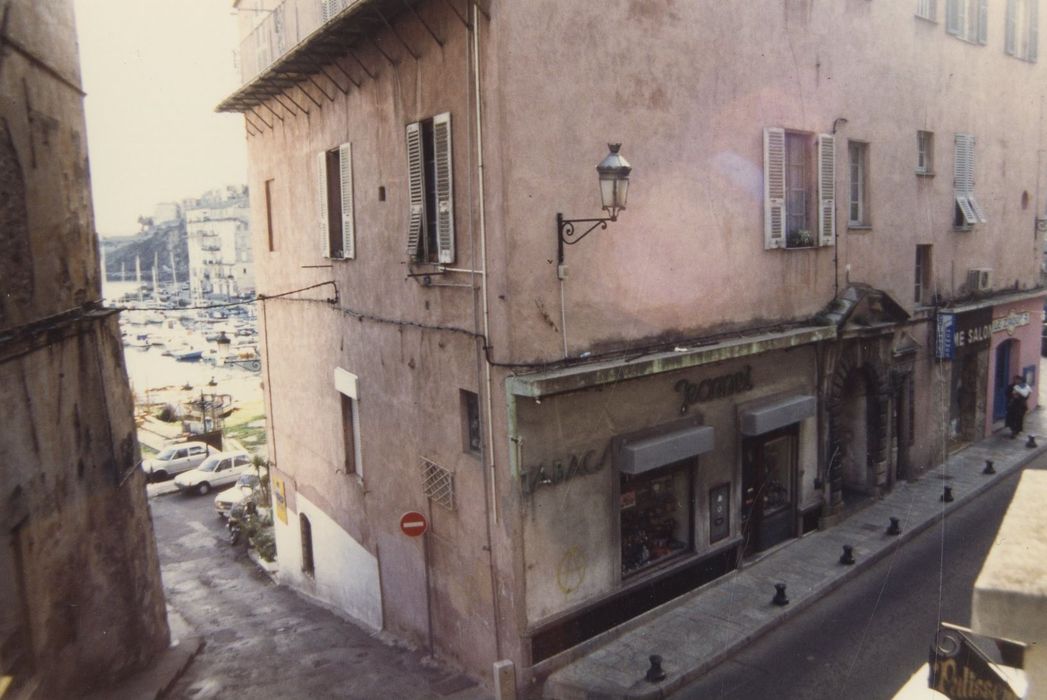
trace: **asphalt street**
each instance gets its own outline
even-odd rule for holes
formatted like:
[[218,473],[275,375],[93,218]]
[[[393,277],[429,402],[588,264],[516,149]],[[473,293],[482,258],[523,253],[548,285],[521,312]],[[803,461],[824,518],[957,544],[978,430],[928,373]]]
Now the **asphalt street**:
[[[753,642],[751,646],[672,696],[681,699],[763,700],[769,698],[824,700],[881,700],[892,697],[926,660],[939,620],[969,626],[973,585],[1015,489],[1020,474],[1016,473],[970,504],[952,514],[790,622]],[[1047,458],[1042,457],[1027,468],[1047,468]]]
[[470,700],[489,696],[465,676],[425,658],[424,652],[387,645],[362,629],[270,580],[248,557],[244,549],[231,547],[226,540],[224,523],[213,510],[213,496],[174,494],[150,498],[168,604],[174,607],[204,639],[204,647],[166,697],[194,699],[242,697],[267,698],[447,698],[453,700]]

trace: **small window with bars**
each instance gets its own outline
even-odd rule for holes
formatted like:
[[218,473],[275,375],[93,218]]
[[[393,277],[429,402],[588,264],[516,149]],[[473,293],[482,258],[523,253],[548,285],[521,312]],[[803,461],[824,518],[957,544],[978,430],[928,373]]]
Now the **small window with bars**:
[[427,498],[450,511],[455,510],[455,493],[453,473],[425,457],[421,459],[421,470],[423,486],[423,490]]

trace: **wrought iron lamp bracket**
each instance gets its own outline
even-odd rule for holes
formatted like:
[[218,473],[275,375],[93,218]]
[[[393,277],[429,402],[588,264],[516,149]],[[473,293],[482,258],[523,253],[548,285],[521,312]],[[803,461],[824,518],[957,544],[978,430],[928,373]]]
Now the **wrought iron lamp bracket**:
[[[562,213],[557,213],[558,264],[562,265],[564,261],[564,245],[572,245],[577,243],[597,228],[606,229],[608,222],[614,222],[618,219],[616,213],[609,217],[603,218],[575,219],[564,219]],[[581,233],[577,233],[576,224],[584,225],[591,224]]]

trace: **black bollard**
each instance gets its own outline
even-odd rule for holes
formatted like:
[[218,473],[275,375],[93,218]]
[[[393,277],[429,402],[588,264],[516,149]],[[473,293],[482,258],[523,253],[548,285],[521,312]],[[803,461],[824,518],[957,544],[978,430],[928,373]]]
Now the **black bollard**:
[[900,522],[899,518],[893,516],[889,518],[890,524],[886,531],[886,534],[894,536],[901,534]]
[[985,467],[982,473],[986,475],[991,475],[996,473],[993,460],[988,460],[988,458],[985,462]]
[[649,655],[650,667],[645,674],[645,680],[652,683],[656,683],[664,680],[667,676],[661,666],[662,662],[662,657],[658,655]]
[[845,565],[851,565],[855,564],[855,560],[853,554],[853,546],[849,545],[843,545],[843,553],[839,559],[839,563]]
[[773,604],[777,606],[784,606],[789,604],[789,600],[786,595],[786,583],[775,583],[776,594],[772,600]]
[[954,499],[952,494],[952,490],[950,486],[944,486],[943,493],[940,500],[946,503],[953,502]]
[[1036,448],[1037,444],[1033,435],[1030,434],[1028,438],[1027,442],[1025,446],[1028,448]]

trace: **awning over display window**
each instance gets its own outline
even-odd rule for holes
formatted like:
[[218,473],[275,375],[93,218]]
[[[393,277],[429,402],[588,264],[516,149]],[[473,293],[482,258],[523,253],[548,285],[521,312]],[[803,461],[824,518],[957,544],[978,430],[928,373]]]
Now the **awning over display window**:
[[754,436],[764,434],[782,427],[798,422],[814,415],[818,406],[815,397],[807,395],[796,395],[758,407],[745,410],[741,413],[740,420],[741,425],[740,432],[744,435]]
[[677,461],[712,451],[714,444],[714,429],[708,426],[693,426],[672,432],[628,443],[623,446],[619,462],[619,468],[621,472],[635,475],[673,463]]

